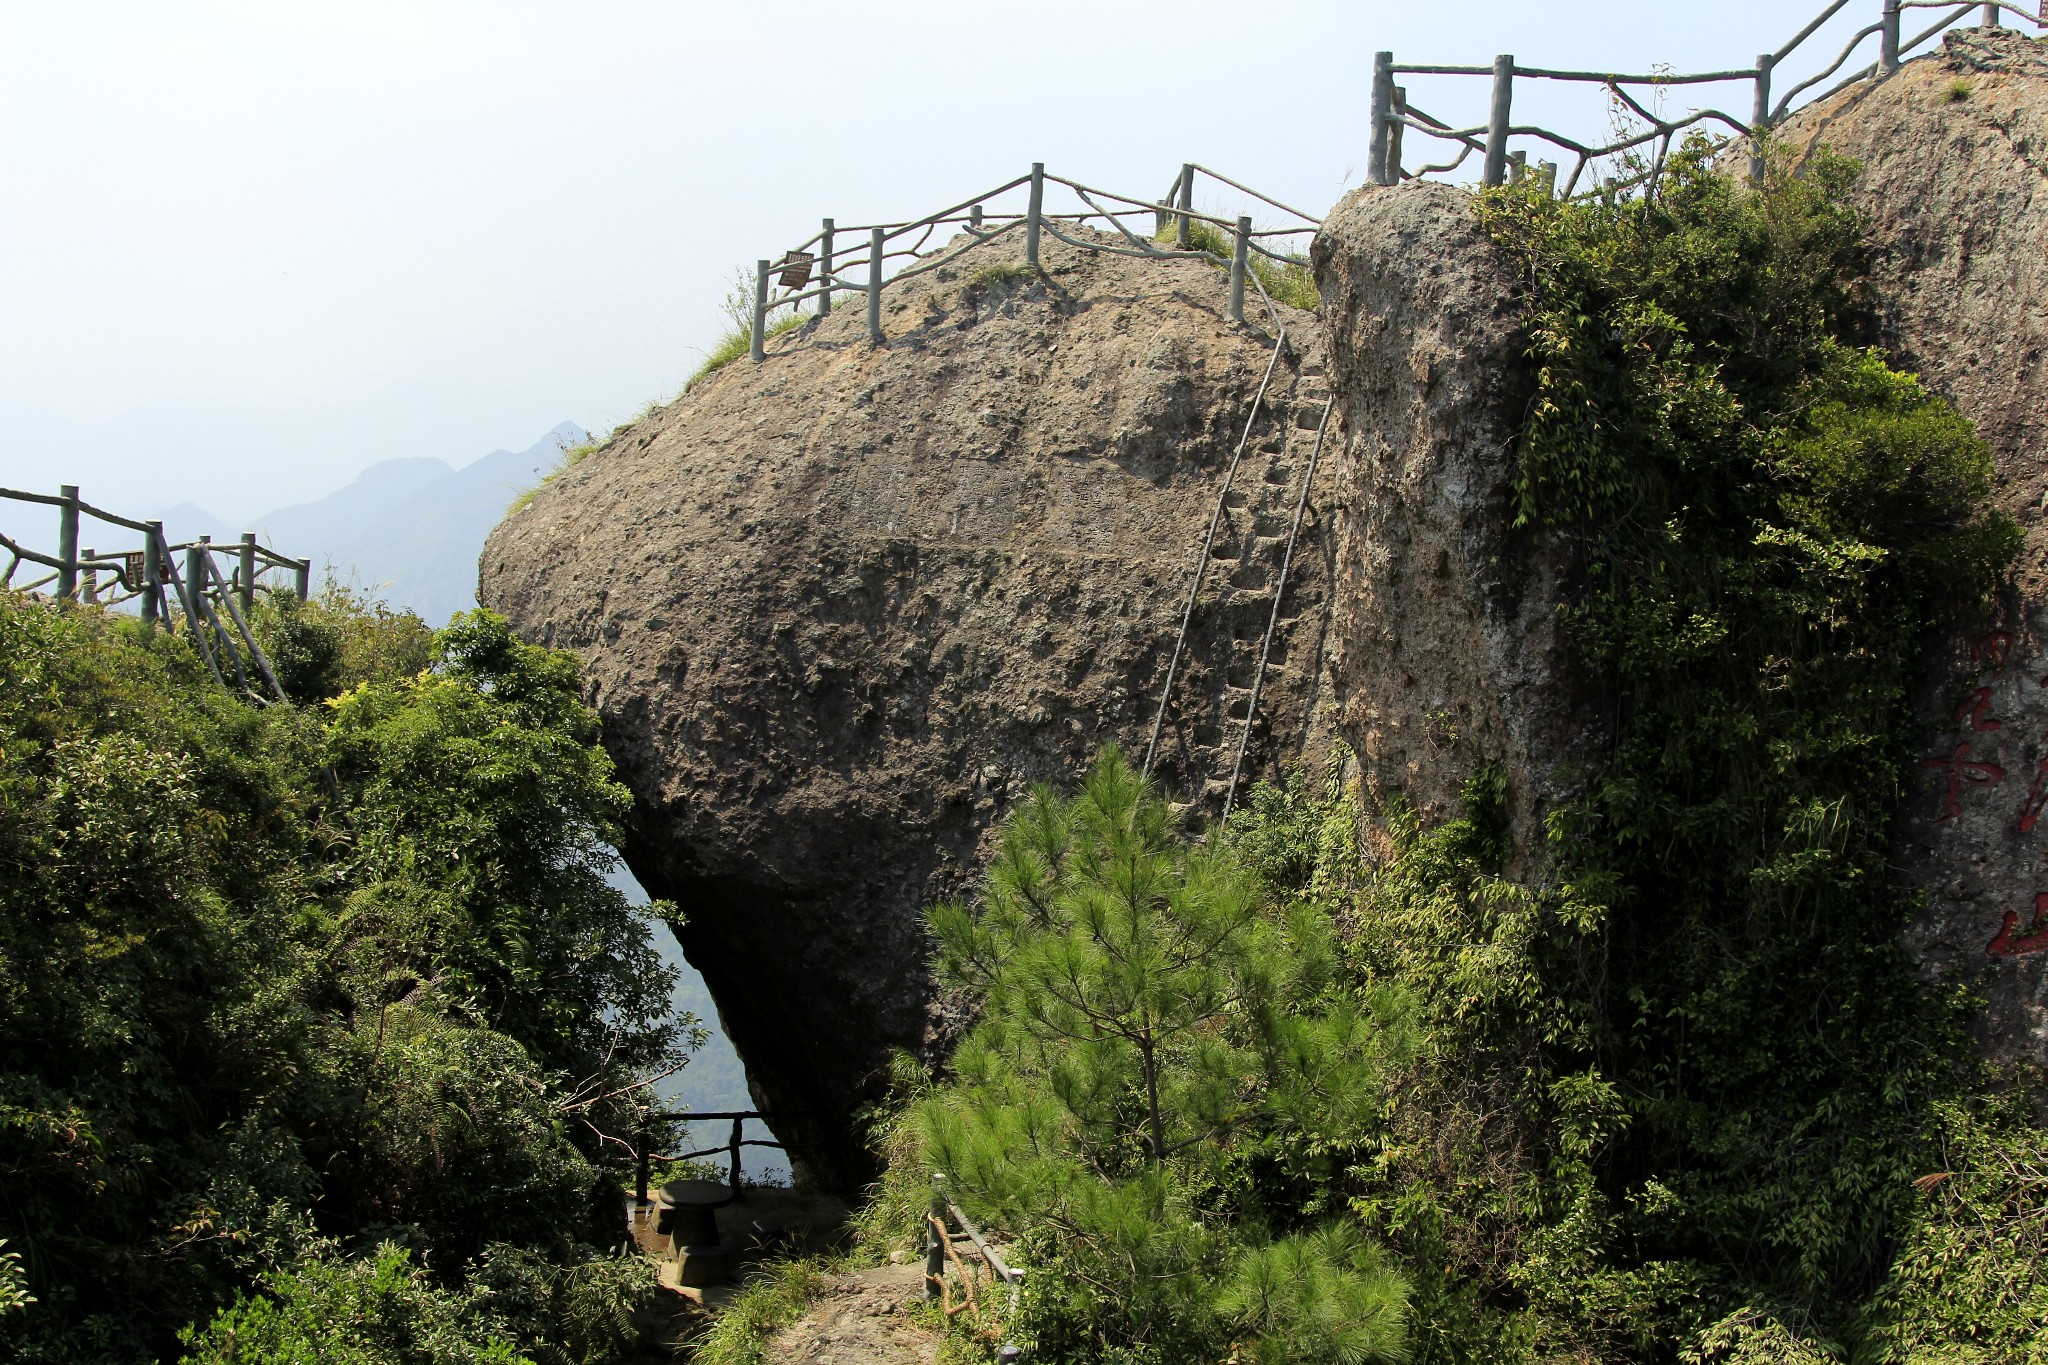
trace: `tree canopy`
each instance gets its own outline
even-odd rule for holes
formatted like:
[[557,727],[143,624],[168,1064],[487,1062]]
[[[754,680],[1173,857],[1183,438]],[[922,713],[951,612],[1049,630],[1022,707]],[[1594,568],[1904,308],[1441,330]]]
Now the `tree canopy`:
[[[180,639],[111,615],[0,594],[0,906],[0,1235],[20,1272],[0,1300],[9,1357],[37,1361],[141,1361],[176,1355],[179,1329],[224,1312],[190,1347],[207,1358],[220,1331],[284,1332],[294,1294],[380,1294],[430,1317],[481,1313],[476,1276],[513,1273],[608,1294],[648,1273],[603,1254],[624,1235],[614,1169],[635,1084],[683,1061],[695,1021],[668,1018],[669,976],[650,944],[648,918],[606,882],[626,805],[567,656],[518,643],[498,617],[472,612],[436,635],[411,617],[335,595],[260,606],[256,622],[304,705],[255,708],[217,688]],[[546,1359],[560,1324],[500,1314],[476,1334]]]

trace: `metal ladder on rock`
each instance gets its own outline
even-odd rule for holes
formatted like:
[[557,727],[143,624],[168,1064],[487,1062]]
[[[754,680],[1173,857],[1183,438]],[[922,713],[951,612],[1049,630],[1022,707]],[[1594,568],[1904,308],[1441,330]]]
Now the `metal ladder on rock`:
[[[1334,405],[1319,344],[1300,348],[1300,363],[1283,383],[1275,383],[1290,339],[1282,332],[1251,404],[1240,440],[1226,468],[1191,578],[1178,633],[1164,679],[1142,769],[1148,777],[1159,760],[1169,718],[1196,699],[1175,694],[1187,691],[1190,637],[1198,617],[1227,624],[1231,640],[1220,688],[1201,678],[1198,693],[1213,715],[1184,726],[1183,767],[1193,803],[1221,797],[1221,819],[1232,811],[1256,729],[1261,698],[1277,672],[1316,667],[1316,659],[1293,660],[1276,646],[1288,603],[1285,596],[1299,550],[1302,528]],[[1272,420],[1262,431],[1261,413]]]

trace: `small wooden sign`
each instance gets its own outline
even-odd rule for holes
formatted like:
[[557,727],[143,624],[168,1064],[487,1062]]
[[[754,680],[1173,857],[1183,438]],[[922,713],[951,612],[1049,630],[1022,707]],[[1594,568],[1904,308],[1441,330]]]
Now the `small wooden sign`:
[[786,288],[803,288],[810,280],[812,267],[816,258],[811,252],[787,252],[781,263],[782,271],[779,277],[779,286]]
[[145,553],[139,550],[125,553],[122,574],[124,588],[129,591],[140,591],[144,588],[145,574]]

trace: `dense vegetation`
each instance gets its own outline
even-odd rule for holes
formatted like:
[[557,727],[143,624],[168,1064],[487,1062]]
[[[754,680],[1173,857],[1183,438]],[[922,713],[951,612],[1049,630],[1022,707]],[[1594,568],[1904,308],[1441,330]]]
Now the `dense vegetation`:
[[601,1361],[624,1349],[653,1274],[645,1260],[614,1255],[625,1234],[617,1177],[632,1087],[682,1060],[691,1022],[669,1019],[669,976],[652,949],[645,919],[605,882],[628,799],[603,756],[568,657],[515,642],[499,618],[472,612],[436,636],[416,619],[333,594],[259,607],[258,628],[297,707],[256,708],[215,686],[181,640],[99,612],[0,595],[0,958],[0,1233],[16,1273],[0,1278],[0,1357],[27,1361],[262,1360],[403,1361]]
[[[1956,412],[1862,344],[1863,225],[1841,194],[1856,168],[1822,156],[1754,193],[1713,172],[1698,148],[1676,158],[1650,195],[1565,205],[1512,187],[1481,197],[1481,224],[1520,274],[1534,380],[1517,461],[1518,534],[1568,557],[1567,630],[1612,729],[1533,847],[1516,847],[1502,771],[1469,773],[1461,817],[1427,831],[1403,808],[1367,810],[1341,779],[1266,790],[1203,851],[1181,846],[1111,766],[1071,804],[1040,796],[1014,818],[978,908],[935,916],[945,969],[988,1001],[949,1078],[911,1105],[895,1130],[898,1200],[937,1170],[969,1209],[1024,1240],[1034,1265],[1022,1331],[1057,1359],[1125,1362],[1246,1357],[1286,1338],[1291,1358],[1469,1361],[1999,1361],[2040,1359],[2048,1332],[2048,1276],[2042,1273],[2048,1143],[2012,1078],[1974,1062],[1964,1031],[1968,1004],[1922,988],[1896,943],[1913,901],[1888,875],[1889,840],[1913,731],[1909,695],[1932,630],[1991,602],[2018,543],[2015,527],[1989,508],[1990,456]],[[1305,1301],[1290,1323],[1245,1315],[1247,1267],[1286,1248],[1287,1271],[1261,1277]],[[1166,1161],[1136,1049],[1156,1029],[1178,1106]],[[1347,1344],[1340,1330],[1393,1304],[1405,1334]],[[1336,1026],[1367,1071],[1320,1070],[1317,1039]],[[1369,1313],[1335,1288],[1345,1273],[1381,1286]],[[1391,833],[1386,857],[1361,854],[1361,820]],[[1329,1088],[1309,1104],[1288,1069],[1305,1067]]]

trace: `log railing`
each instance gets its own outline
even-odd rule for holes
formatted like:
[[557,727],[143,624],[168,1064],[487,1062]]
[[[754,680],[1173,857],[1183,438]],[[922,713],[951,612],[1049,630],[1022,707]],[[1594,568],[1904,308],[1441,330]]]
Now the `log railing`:
[[[750,354],[756,363],[765,360],[769,319],[810,302],[819,318],[831,313],[837,295],[863,295],[870,340],[882,342],[881,303],[887,287],[940,268],[983,243],[1006,237],[1020,241],[1023,266],[1036,270],[1045,238],[1108,253],[1155,258],[1195,258],[1230,268],[1228,314],[1243,321],[1246,282],[1255,258],[1297,266],[1303,255],[1289,241],[1313,236],[1321,220],[1196,163],[1184,163],[1165,196],[1155,199],[1122,194],[1048,172],[1043,163],[1034,163],[1030,172],[917,219],[893,223],[841,225],[826,217],[819,231],[774,259],[756,261]],[[1193,197],[1199,178],[1206,178],[1286,215],[1281,227],[1255,228],[1251,216],[1224,217],[1196,210]],[[1195,243],[1196,224],[1206,225],[1230,245],[1226,255]],[[1114,242],[1079,240],[1071,229],[1098,222],[1117,236]],[[1150,233],[1134,232],[1130,223],[1150,220]]]
[[[746,1120],[795,1119],[805,1117],[801,1112],[729,1111],[705,1112],[670,1111],[645,1113],[641,1116],[635,1136],[634,1149],[636,1168],[636,1203],[648,1205],[652,1165],[657,1162],[671,1164],[726,1153],[728,1158],[728,1182],[736,1196],[741,1192],[743,1173],[741,1149],[748,1146],[765,1147],[787,1150],[786,1144],[774,1139],[754,1139],[743,1136]],[[653,1127],[662,1122],[731,1121],[729,1141],[707,1148],[669,1155],[653,1151]]]
[[[129,519],[83,501],[76,485],[63,485],[56,496],[0,488],[0,501],[56,507],[59,516],[56,554],[45,554],[0,531],[0,550],[10,556],[0,576],[0,589],[29,593],[49,592],[61,605],[84,604],[112,608],[132,605],[147,627],[165,626],[187,638],[217,681],[260,701],[285,701],[285,696],[249,624],[257,590],[278,591],[279,585],[265,579],[274,572],[289,573],[293,592],[303,601],[309,592],[311,560],[282,557],[245,532],[235,544],[217,545],[204,535],[190,542],[169,542],[161,521]],[[109,552],[79,543],[87,519],[116,529],[124,547]],[[16,575],[28,564],[50,571],[18,582]],[[227,558],[230,570],[223,575],[219,558]],[[125,547],[137,535],[139,548]]]
[[[1003,1340],[1017,1313],[1025,1271],[1009,1264],[968,1216],[949,1198],[943,1177],[934,1177],[929,1208],[922,1224],[926,1252],[925,1275],[927,1300],[936,1302],[949,1320],[967,1314],[975,1331],[996,1346],[997,1360],[1010,1363],[1021,1359],[1021,1348]],[[984,1298],[975,1261],[988,1273],[990,1291],[1000,1284],[1006,1293],[1000,1307]],[[960,1243],[964,1240],[968,1250],[964,1255]],[[959,1300],[953,1298],[957,1283]]]
[[[2039,28],[2048,26],[2048,0],[2030,9],[2004,0],[1859,0],[1876,8],[1876,20],[1856,30],[1833,60],[1773,98],[1773,77],[1779,68],[1853,2],[1834,0],[1787,42],[1746,68],[1696,73],[1663,71],[1635,74],[1523,67],[1510,55],[1499,55],[1490,66],[1397,64],[1389,51],[1376,53],[1371,94],[1370,180],[1381,185],[1457,171],[1476,153],[1481,159],[1481,183],[1490,186],[1516,181],[1532,172],[1546,188],[1563,194],[1610,193],[1655,182],[1677,137],[1692,130],[1721,129],[1725,140],[1750,140],[1749,174],[1754,183],[1763,177],[1762,141],[1797,107],[1825,99],[1861,81],[1889,76],[1913,50],[1975,13],[1981,26],[1997,27],[2007,13]],[[1629,128],[1607,142],[1587,142],[1540,126],[1512,121],[1518,80],[1600,85]],[[1426,113],[1409,100],[1403,76],[1481,77],[1492,82],[1486,121],[1461,127]],[[1747,85],[1751,108],[1747,118],[1711,105],[1668,118],[1655,106],[1658,93],[1677,87],[1710,87]],[[1403,135],[1410,132],[1456,149],[1450,159],[1410,170],[1403,163]],[[1571,155],[1573,163],[1559,188],[1557,164],[1546,159],[1527,165],[1532,141]],[[1941,9],[1936,21],[1914,35],[1903,30],[1905,10]],[[1620,161],[1627,174],[1580,187],[1595,163]],[[1816,94],[1815,88],[1836,77],[1860,52],[1875,58]]]

